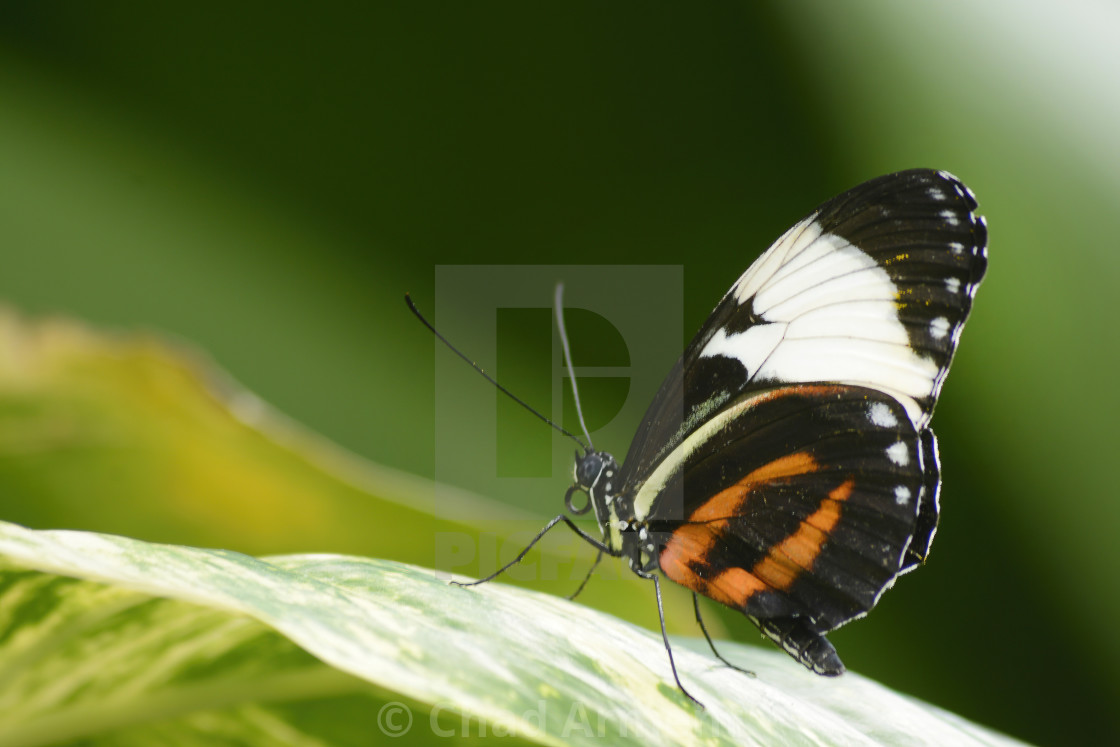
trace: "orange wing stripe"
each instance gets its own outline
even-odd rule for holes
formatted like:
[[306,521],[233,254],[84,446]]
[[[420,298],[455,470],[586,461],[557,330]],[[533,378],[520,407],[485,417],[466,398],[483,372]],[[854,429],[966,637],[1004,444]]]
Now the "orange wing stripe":
[[760,484],[808,473],[816,470],[818,466],[812,456],[804,452],[798,452],[774,460],[751,472],[735,484],[719,492],[696,509],[688,520],[695,523],[725,520],[742,513],[743,506],[752,488]]
[[659,556],[659,566],[670,579],[726,605],[742,610],[751,596],[767,589],[788,590],[801,573],[811,568],[841,516],[841,503],[850,498],[855,480],[849,479],[830,492],[818,509],[804,520],[796,531],[770,550],[768,554],[749,571],[738,567],[727,568],[708,578],[692,569],[692,562],[703,560],[715,546],[730,518],[741,514],[751,491],[759,485],[816,471],[820,467],[809,453],[799,452],[777,459],[751,472],[735,484],[714,495],[691,514],[689,522],[675,529]]
[[718,533],[712,531],[711,525],[686,525],[675,531],[660,556],[660,566],[669,579],[731,607],[743,609],[752,594],[767,589],[767,585],[744,569],[736,567],[728,568],[709,578],[705,578],[690,566],[690,561],[708,552],[717,540]]
[[767,590],[767,585],[755,576],[741,568],[733,567],[726,569],[714,577],[708,582],[707,595],[713,599],[731,607],[742,609],[746,606],[748,599],[756,593]]
[[691,561],[703,558],[713,547],[718,537],[718,530],[710,525],[700,524],[684,524],[672,532],[659,557],[659,565],[670,579],[686,587],[708,595],[706,580],[700,577],[690,566]]
[[829,535],[839,521],[841,513],[841,503],[850,497],[855,480],[849,479],[830,492],[819,508],[802,522],[800,528],[769,551],[767,557],[758,562],[752,569],[752,573],[771,587],[780,590],[787,590],[802,572],[809,569],[820,554]]

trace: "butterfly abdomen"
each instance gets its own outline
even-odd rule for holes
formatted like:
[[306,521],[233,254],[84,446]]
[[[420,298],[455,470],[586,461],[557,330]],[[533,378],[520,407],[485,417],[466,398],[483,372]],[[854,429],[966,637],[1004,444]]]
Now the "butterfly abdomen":
[[805,620],[798,618],[783,618],[763,620],[750,617],[764,634],[810,670],[824,676],[837,676],[844,673],[845,668],[832,644],[822,635],[814,631]]

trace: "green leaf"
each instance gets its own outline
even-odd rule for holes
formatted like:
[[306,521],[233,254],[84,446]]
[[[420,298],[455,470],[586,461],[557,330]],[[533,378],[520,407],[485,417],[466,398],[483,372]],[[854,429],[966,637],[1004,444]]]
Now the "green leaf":
[[89,532],[37,531],[4,522],[0,530],[0,743],[11,747],[83,740],[90,744],[372,744],[408,724],[407,742],[432,743],[437,737],[518,739],[538,744],[684,744],[1013,744],[1008,739],[850,673],[838,679],[818,678],[778,653],[724,644],[725,653],[758,673],[755,679],[724,667],[690,641],[676,640],[675,657],[684,683],[707,707],[699,710],[673,685],[661,639],[655,634],[566,600],[497,583],[461,589],[434,571],[389,561],[332,555],[281,556],[257,559],[234,552],[155,544]]
[[[37,528],[67,527],[187,545],[225,547],[256,555],[313,551],[383,557],[471,575],[486,575],[515,556],[548,518],[516,510],[473,493],[363,460],[278,413],[211,362],[203,352],[150,335],[107,331],[72,319],[29,319],[0,307],[0,488],[2,519]],[[595,553],[568,534],[551,538],[503,580],[564,596],[578,587]],[[582,600],[649,627],[658,625],[647,586],[621,566],[604,563],[596,579],[613,576],[611,584],[591,584]],[[695,630],[690,615],[670,619],[671,629]],[[667,603],[689,604],[688,595],[667,587]],[[559,483],[555,499],[559,510],[563,486]]]

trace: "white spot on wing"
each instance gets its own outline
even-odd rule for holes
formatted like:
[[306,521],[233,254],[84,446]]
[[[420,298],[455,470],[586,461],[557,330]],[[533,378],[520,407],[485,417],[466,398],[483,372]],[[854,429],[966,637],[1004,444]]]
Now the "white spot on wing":
[[901,467],[905,467],[909,462],[909,450],[905,443],[900,441],[887,448],[886,451],[888,457],[892,462]]
[[931,337],[935,339],[942,339],[948,334],[950,327],[950,323],[946,317],[936,317],[929,325]]
[[964,245],[959,242],[950,242],[949,245],[950,248],[953,253],[959,255],[964,251]]
[[946,198],[946,194],[937,187],[931,187],[928,191],[928,196],[932,199],[936,201],[944,201]]
[[954,211],[950,210],[945,210],[941,212],[941,216],[949,226],[957,226],[960,222],[958,217]]
[[897,419],[891,409],[887,404],[880,402],[876,402],[871,404],[868,415],[870,420],[874,425],[885,428],[892,428],[898,425]]
[[961,285],[960,280],[955,277],[947,277],[944,281],[949,292],[955,294],[959,293]]
[[897,505],[907,505],[912,497],[909,488],[900,485],[895,488],[895,497]]

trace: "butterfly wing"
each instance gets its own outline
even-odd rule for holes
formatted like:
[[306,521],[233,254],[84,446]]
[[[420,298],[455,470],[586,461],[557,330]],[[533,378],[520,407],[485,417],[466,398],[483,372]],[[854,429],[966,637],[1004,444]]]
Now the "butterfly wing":
[[780,237],[730,288],[671,371],[641,423],[623,465],[624,484],[636,486],[699,425],[745,393],[793,383],[834,382],[877,389],[899,401],[918,430],[927,425],[985,268],[987,229],[969,189],[948,173],[918,168],[873,179],[826,202]]
[[936,440],[927,426],[986,265],[986,226],[967,187],[945,172],[915,169],[874,179],[824,203],[780,238],[732,286],[676,364],[643,419],[620,473],[619,502],[655,536],[656,563],[670,579],[742,612],[806,666],[822,674],[839,674],[844,667],[823,634],[866,613],[896,578],[925,560],[937,525],[939,480]]
[[658,496],[646,521],[661,548],[657,564],[670,579],[748,615],[764,630],[809,667],[826,675],[844,671],[824,633],[866,613],[897,577],[923,559],[937,522],[938,466],[932,432],[916,430],[900,403],[876,390],[842,385],[797,385],[744,396],[689,435],[678,451],[684,458],[663,465],[642,488]]

